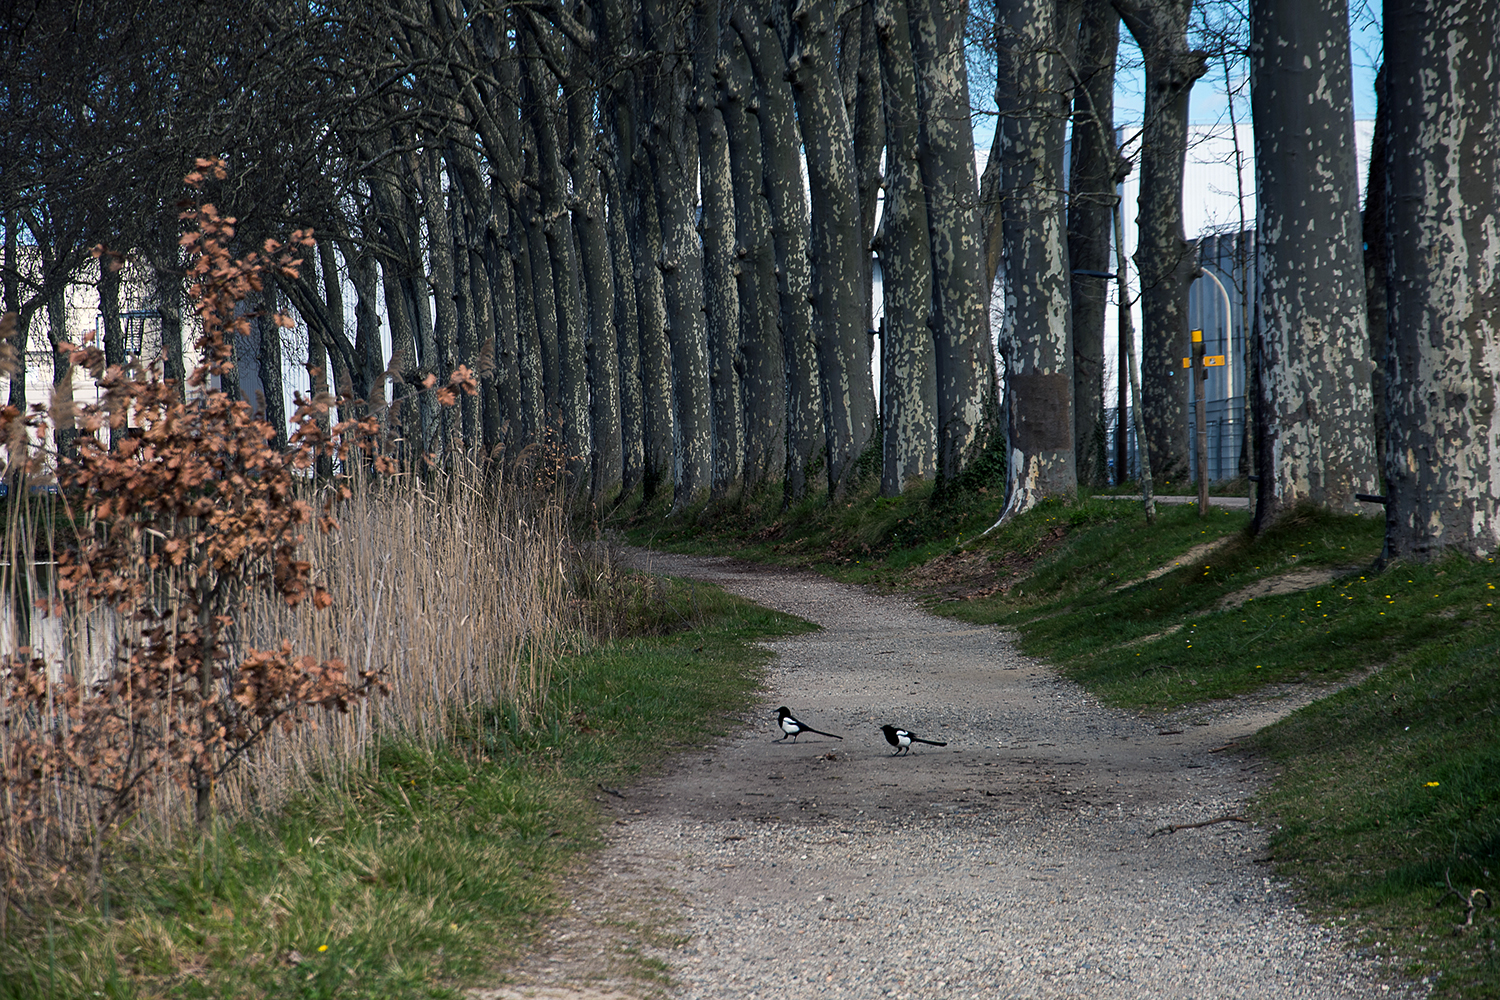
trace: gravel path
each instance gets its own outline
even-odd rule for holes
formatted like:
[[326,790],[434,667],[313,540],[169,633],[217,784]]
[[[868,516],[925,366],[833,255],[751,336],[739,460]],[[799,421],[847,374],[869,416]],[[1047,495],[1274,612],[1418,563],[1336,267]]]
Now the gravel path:
[[[1262,777],[1255,762],[1221,749],[1296,707],[1295,698],[1248,700],[1169,718],[1143,718],[1101,706],[1075,685],[1017,652],[1004,631],[938,619],[904,598],[876,595],[817,577],[710,559],[633,552],[640,568],[713,581],[744,597],[816,621],[823,631],[775,643],[765,711],[749,731],[708,753],[679,757],[668,773],[605,803],[617,815],[609,848],[573,883],[574,906],[557,924],[543,954],[512,974],[517,986],[475,992],[477,999],[635,997],[654,992],[642,973],[661,972],[659,995],[700,1000],[810,996],[849,998],[1333,998],[1409,995],[1383,969],[1349,955],[1335,933],[1306,921],[1265,865],[1266,831],[1233,820],[1167,834],[1161,828],[1239,814]],[[784,703],[805,723],[844,736],[776,742],[772,710]],[[886,721],[948,743],[893,758],[878,728]]]

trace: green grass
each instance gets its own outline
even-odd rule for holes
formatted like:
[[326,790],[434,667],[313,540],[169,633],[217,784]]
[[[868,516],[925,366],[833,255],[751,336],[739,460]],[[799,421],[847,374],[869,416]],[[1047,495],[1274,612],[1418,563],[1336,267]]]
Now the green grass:
[[1500,997],[1500,909],[1477,910],[1472,927],[1464,927],[1461,901],[1445,893],[1449,884],[1465,896],[1478,887],[1500,897],[1500,713],[1500,637],[1488,625],[1469,635],[1454,633],[1394,657],[1381,671],[1265,730],[1256,742],[1282,769],[1257,810],[1275,829],[1271,845],[1279,871],[1304,886],[1318,916],[1350,929],[1365,948],[1390,959],[1409,977],[1435,979],[1441,996]]
[[[438,748],[386,743],[373,766],[336,780],[315,782],[287,808],[254,822],[224,823],[172,850],[119,851],[106,871],[107,894],[84,902],[66,879],[49,907],[34,911],[0,943],[0,997],[457,997],[465,983],[497,980],[504,962],[532,945],[538,926],[559,907],[556,883],[580,855],[598,844],[597,783],[620,784],[655,768],[672,748],[698,746],[729,731],[757,694],[765,655],[751,640],[807,630],[807,623],[744,603],[704,584],[652,585],[656,620],[644,622],[645,637],[626,638],[568,658],[556,666],[550,706],[543,718],[526,723],[499,707],[467,716],[454,746]],[[643,964],[642,977],[660,975]]]

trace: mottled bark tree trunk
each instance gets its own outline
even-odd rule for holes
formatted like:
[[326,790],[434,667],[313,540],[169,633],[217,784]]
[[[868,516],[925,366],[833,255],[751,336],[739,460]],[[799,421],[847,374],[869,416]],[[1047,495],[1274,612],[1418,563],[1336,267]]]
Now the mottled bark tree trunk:
[[575,245],[562,165],[558,122],[563,110],[554,103],[556,89],[546,77],[541,57],[541,46],[533,30],[522,37],[531,45],[522,49],[526,56],[523,76],[529,87],[526,103],[537,162],[537,175],[540,188],[540,223],[550,263],[557,324],[558,408],[569,479],[578,488],[586,488],[590,477],[592,442],[588,396],[587,336],[578,251]]
[[720,60],[720,0],[694,0],[692,17],[693,49],[693,109],[699,149],[700,216],[699,225],[703,245],[705,317],[708,341],[713,465],[712,496],[723,498],[742,489],[744,456],[739,346],[740,301],[734,274],[734,199],[727,132],[717,98],[716,68]]
[[[421,156],[413,178],[418,182],[426,228],[427,287],[418,286],[423,299],[431,298],[433,317],[429,336],[421,341],[422,366],[426,373],[443,380],[456,368],[456,346],[459,334],[458,274],[451,214],[448,209],[448,197],[442,182],[443,168],[440,151],[430,146]],[[444,407],[423,407],[431,416],[431,432],[424,447],[428,453],[441,458],[456,443],[451,409]],[[431,394],[423,392],[424,400]]]
[[1111,272],[1111,226],[1118,166],[1113,129],[1113,93],[1120,20],[1107,0],[1086,0],[1078,37],[1068,211],[1068,243],[1073,314],[1074,420],[1077,473],[1080,484],[1107,486],[1104,402],[1104,333],[1109,287],[1108,280],[1098,276]]
[[540,195],[541,181],[534,131],[524,126],[526,152],[523,160],[524,180],[519,205],[521,213],[519,235],[525,242],[525,258],[523,266],[529,277],[529,285],[520,290],[523,295],[529,292],[531,314],[535,325],[544,412],[541,418],[540,433],[547,434],[559,429],[562,392],[562,369],[559,340],[559,321],[552,260],[545,234],[546,221]]
[[406,283],[402,279],[403,272],[410,268],[411,255],[406,243],[407,234],[397,210],[400,196],[388,176],[376,174],[369,180],[383,253],[380,262],[381,279],[386,319],[390,335],[390,356],[387,371],[393,378],[391,411],[395,425],[391,430],[409,443],[402,450],[410,451],[416,441],[418,416],[413,405],[415,388],[420,382],[416,348],[415,325]]
[[[379,267],[375,252],[366,241],[345,240],[339,245],[355,294],[355,333],[353,371],[347,392],[356,399],[363,400],[371,409],[383,412],[385,400],[385,360],[381,332],[381,318],[379,306]],[[345,394],[346,386],[336,386],[340,394]]]
[[[520,395],[502,396],[506,368],[503,355],[507,347],[511,348],[510,359],[513,364],[514,329],[502,333],[501,326],[514,323],[513,311],[505,306],[513,297],[513,273],[500,248],[508,215],[494,188],[485,183],[478,156],[471,149],[455,145],[448,150],[454,186],[463,192],[464,247],[468,256],[469,294],[474,330],[469,348],[473,360],[466,361],[476,372],[479,383],[478,399],[465,398],[466,405],[475,405],[479,427],[478,436],[485,454],[493,454],[502,441],[501,430],[506,405],[514,405]],[[517,386],[510,384],[509,391],[516,392]]]
[[838,494],[847,487],[856,461],[872,434],[875,407],[870,362],[870,346],[864,330],[860,289],[863,249],[852,140],[834,60],[832,38],[834,15],[833,0],[801,0],[793,13],[795,44],[787,62],[806,159],[811,205],[811,250],[814,318],[824,410],[831,490]]
[[614,243],[617,265],[618,340],[621,359],[622,433],[624,444],[626,490],[642,484],[645,500],[653,499],[672,474],[674,423],[671,393],[670,350],[667,342],[664,293],[659,262],[661,249],[659,221],[644,143],[649,108],[646,87],[652,71],[629,57],[649,50],[640,9],[619,0],[601,0],[601,15],[596,23],[601,49],[617,71],[604,75],[606,113],[601,118],[613,164],[608,174],[611,199],[618,210],[611,213],[611,232],[617,225],[626,239]]
[[792,94],[785,77],[785,58],[778,37],[749,3],[742,0],[732,10],[731,21],[748,55],[756,81],[760,132],[763,140],[764,188],[770,209],[780,308],[779,316],[787,374],[787,442],[786,499],[800,499],[827,471],[822,398],[811,306],[813,290],[809,255],[811,240]]
[[1006,403],[1008,472],[1007,503],[1002,519],[1025,512],[1044,497],[1072,493],[1077,487],[1072,411],[1073,388],[1070,284],[1063,199],[1063,156],[1068,107],[1056,0],[1005,0],[999,7],[1000,85],[998,89],[1003,161],[1001,210],[1005,299],[1000,343],[1007,371]]
[[568,168],[572,179],[573,225],[579,251],[587,317],[584,344],[588,376],[587,395],[592,442],[590,496],[595,504],[611,504],[619,495],[623,478],[623,466],[619,395],[619,357],[615,326],[615,279],[599,164],[598,136],[594,126],[595,88],[591,77],[597,66],[593,55],[573,45],[571,78],[566,82],[569,138]]
[[1188,49],[1186,31],[1192,0],[1112,0],[1142,51],[1145,68],[1145,102],[1142,138],[1136,264],[1141,283],[1142,332],[1141,381],[1145,421],[1155,477],[1168,482],[1188,476],[1188,373],[1181,368],[1181,359],[1188,355],[1188,293],[1196,268],[1192,247],[1184,237],[1182,190],[1186,150],[1188,103],[1191,86],[1207,70],[1204,53]]
[[1342,0],[1311,4],[1298,0],[1256,0],[1251,7],[1251,82],[1256,161],[1259,248],[1258,289],[1262,339],[1260,404],[1266,431],[1261,451],[1256,525],[1262,529],[1297,504],[1308,503],[1350,513],[1360,507],[1353,494],[1376,489],[1363,264],[1361,251],[1347,8]]
[[[457,316],[450,374],[460,366],[476,373],[478,365],[478,345],[490,335],[487,327],[481,332],[482,315],[488,303],[488,294],[476,288],[476,278],[482,274],[482,259],[478,253],[479,243],[474,237],[475,223],[456,179],[447,190],[450,224],[453,234],[452,249],[455,278],[453,295]],[[480,448],[479,396],[460,393],[457,403],[458,429],[464,450]]]
[[744,470],[746,489],[751,490],[783,474],[786,465],[787,381],[776,285],[776,261],[772,239],[770,210],[763,188],[764,168],[759,108],[755,97],[748,57],[735,32],[725,31],[721,37],[724,58],[720,95],[720,106],[728,136],[735,214],[735,271],[739,305],[739,354],[743,366]]
[[1389,328],[1386,558],[1433,559],[1447,549],[1488,557],[1500,550],[1500,430],[1497,422],[1496,358],[1500,358],[1500,272],[1496,268],[1500,195],[1500,69],[1500,8],[1487,0],[1389,0],[1385,13],[1385,51],[1390,130],[1388,150]]
[[[532,243],[540,242],[538,233],[528,231],[529,214],[524,197],[510,209],[511,223],[510,255],[513,261],[515,280],[514,306],[517,322],[518,371],[521,388],[521,441],[539,444],[552,428],[549,390],[547,379],[547,354],[544,349],[540,313],[542,306],[534,292],[537,282],[532,266]],[[544,302],[551,303],[550,295]]]
[[[645,417],[642,381],[642,358],[636,278],[637,269],[626,221],[627,210],[619,184],[617,167],[612,164],[606,167],[607,221],[610,248],[615,275],[614,325],[618,360],[618,386],[621,447],[621,495],[627,496],[643,483],[645,471]],[[617,161],[618,153],[612,148],[607,155]]]
[[[857,58],[853,63],[854,73],[844,73],[846,79],[852,77],[855,90],[845,98],[852,98],[852,118],[856,179],[860,212],[862,249],[860,257],[862,263],[861,290],[866,337],[873,336],[874,326],[873,301],[873,258],[870,251],[875,232],[882,179],[881,158],[887,142],[879,42],[876,34],[873,3],[863,3],[856,8],[858,45]],[[847,52],[845,60],[855,53]]]
[[[1389,104],[1386,86],[1386,73],[1383,65],[1376,78],[1377,111],[1368,171],[1362,229],[1370,359],[1372,363],[1371,393],[1375,427],[1375,456],[1382,484],[1387,441],[1387,408],[1385,373],[1388,353],[1387,330],[1387,262],[1389,249],[1386,234],[1388,200],[1386,177],[1389,124]],[[1383,494],[1384,485],[1373,491]]]
[[884,83],[887,142],[886,198],[877,243],[883,278],[884,324],[881,345],[882,494],[895,497],[915,483],[935,477],[937,466],[937,392],[933,337],[929,322],[933,296],[932,257],[927,206],[920,161],[920,127],[915,74],[906,4],[901,0],[876,0],[874,11]]
[[[964,43],[964,7],[939,0],[907,0],[921,124],[920,160],[927,201],[932,254],[934,359],[937,390],[938,474],[940,481],[952,481],[986,440],[996,418],[995,371],[989,320],[990,279],[985,270],[983,238],[976,198],[977,184]],[[1050,19],[1052,4],[1042,4]],[[1061,124],[1057,155],[1061,156]]]
[[662,252],[658,259],[663,278],[677,422],[673,509],[674,514],[708,497],[712,481],[709,364],[704,313],[703,254],[695,224],[698,157],[696,136],[689,121],[690,70],[681,57],[687,42],[681,25],[673,23],[659,0],[650,4],[648,13],[653,31],[653,47],[660,61],[650,81],[651,106],[646,144],[661,230]]

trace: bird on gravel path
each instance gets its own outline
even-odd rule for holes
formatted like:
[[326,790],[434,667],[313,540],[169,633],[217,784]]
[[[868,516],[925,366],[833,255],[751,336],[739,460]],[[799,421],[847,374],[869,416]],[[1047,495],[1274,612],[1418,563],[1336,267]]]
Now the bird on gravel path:
[[784,705],[777,709],[778,723],[784,734],[777,742],[783,741],[789,737],[795,738],[803,732],[810,732],[841,740],[842,736],[817,730],[802,723],[792,716],[789,709]]
[[920,738],[907,730],[887,724],[882,726],[882,728],[886,741],[898,749],[892,756],[905,752],[909,754],[912,743],[920,743],[940,747],[947,746],[946,742]]

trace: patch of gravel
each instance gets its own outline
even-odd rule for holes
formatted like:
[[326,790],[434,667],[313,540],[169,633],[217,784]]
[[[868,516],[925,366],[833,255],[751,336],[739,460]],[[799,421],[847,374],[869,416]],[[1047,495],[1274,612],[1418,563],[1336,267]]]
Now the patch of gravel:
[[[1223,749],[1312,698],[1304,689],[1147,718],[1111,709],[1016,650],[1006,632],[933,617],[907,599],[870,593],[813,576],[711,559],[631,552],[638,568],[715,582],[751,600],[813,620],[823,631],[774,643],[765,709],[743,734],[708,752],[681,755],[659,776],[600,805],[616,815],[610,845],[572,887],[575,901],[539,957],[512,971],[513,987],[475,992],[476,998],[669,996],[695,1000],[779,998],[800,994],[855,998],[1327,998],[1423,995],[1376,964],[1350,956],[1337,933],[1308,921],[1266,867],[1266,830],[1233,820],[1165,834],[1164,827],[1240,814],[1263,778],[1263,764]],[[885,721],[948,743],[893,758],[878,728]],[[783,703],[809,725],[844,736],[777,742],[772,712]],[[670,986],[640,978],[640,969],[665,969]]]

